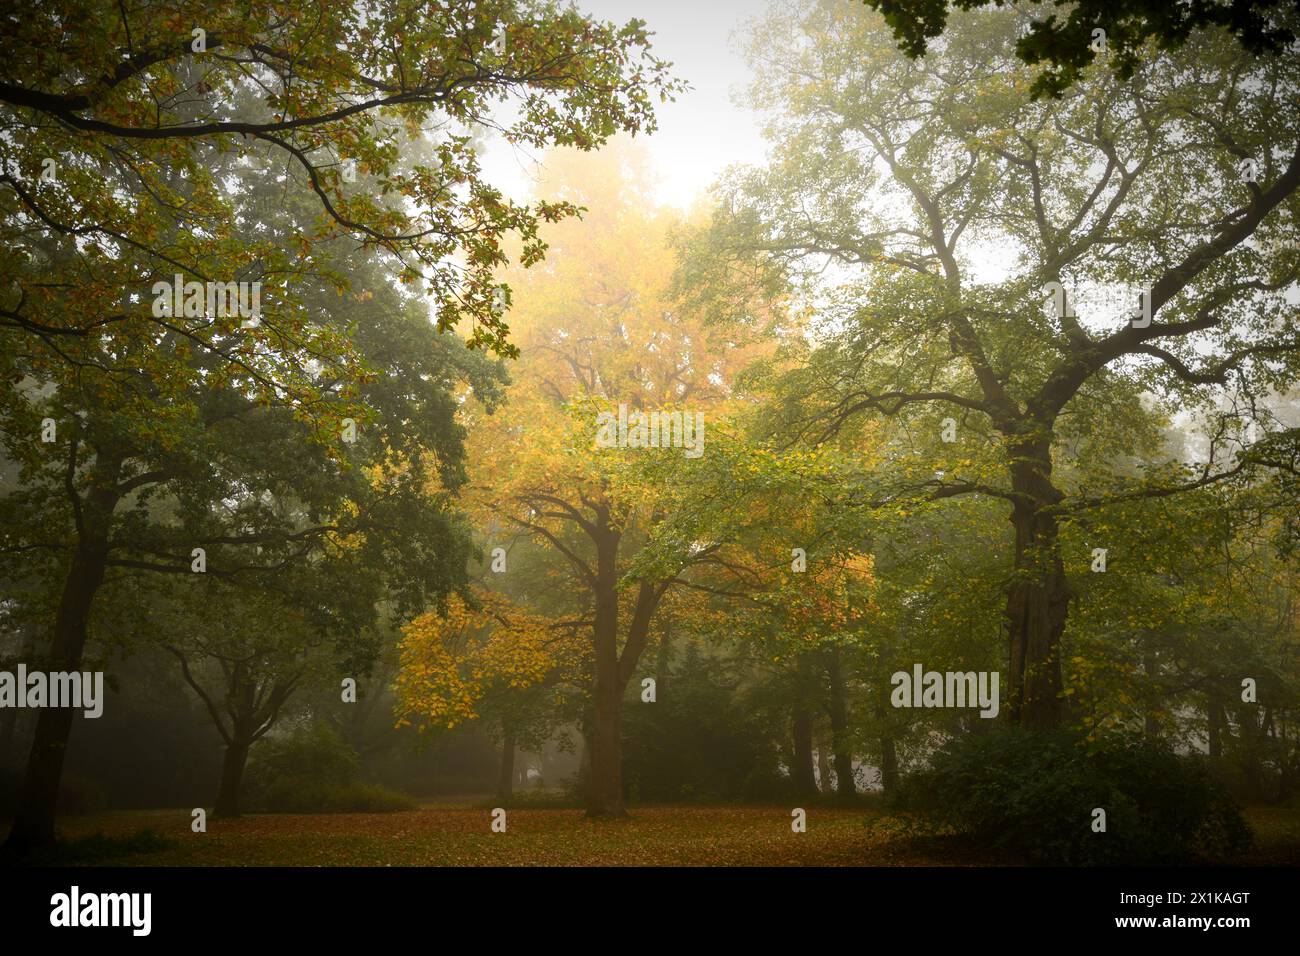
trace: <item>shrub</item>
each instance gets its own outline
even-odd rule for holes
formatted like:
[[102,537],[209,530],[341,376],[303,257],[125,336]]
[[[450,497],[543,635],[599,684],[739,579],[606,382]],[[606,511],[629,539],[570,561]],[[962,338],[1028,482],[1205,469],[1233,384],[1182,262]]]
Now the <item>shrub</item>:
[[307,813],[316,812],[386,812],[413,809],[416,803],[406,795],[358,780],[359,761],[356,753],[330,725],[319,721],[283,737],[263,741],[250,761],[247,802],[251,809],[269,812]]
[[300,777],[326,784],[344,784],[355,780],[359,772],[359,759],[355,751],[332,726],[321,720],[295,730],[283,737],[264,739],[254,750],[250,760],[249,773],[253,779],[270,781],[288,777]]
[[774,776],[775,756],[767,728],[746,708],[743,697],[737,694],[738,679],[719,664],[688,647],[683,664],[666,677],[671,694],[660,689],[659,701],[652,706],[629,706],[623,716],[624,743],[622,773],[630,801],[705,803],[753,798],[776,784],[759,780],[765,774]]
[[414,809],[417,804],[410,797],[380,786],[355,782],[340,784],[323,783],[307,777],[283,777],[270,784],[257,795],[253,808],[262,812],[296,813],[387,812]]
[[[1180,863],[1202,858],[1221,858],[1244,852],[1251,844],[1251,833],[1235,804],[1198,758],[1179,756],[1161,744],[1143,740],[1113,740],[1087,745],[1074,732],[1032,732],[1013,729],[955,738],[935,753],[929,769],[907,780],[905,801],[982,846],[1011,852],[1038,863],[1079,865]],[[1106,832],[1093,832],[1093,812],[1098,806],[1106,811]]]

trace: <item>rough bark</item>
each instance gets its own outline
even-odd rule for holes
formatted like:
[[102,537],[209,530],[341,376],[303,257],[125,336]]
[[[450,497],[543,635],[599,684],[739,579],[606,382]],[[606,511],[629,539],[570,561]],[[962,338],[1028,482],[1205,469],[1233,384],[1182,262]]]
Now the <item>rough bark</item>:
[[1056,728],[1062,721],[1060,645],[1066,622],[1070,592],[1060,552],[1058,522],[1051,509],[1061,501],[1062,495],[1051,483],[1050,445],[1047,438],[1013,444],[1011,468],[1012,486],[1017,498],[1012,507],[1011,518],[1015,533],[1014,570],[1007,597],[1006,614],[1009,623],[1010,665],[1008,720],[1028,729]]

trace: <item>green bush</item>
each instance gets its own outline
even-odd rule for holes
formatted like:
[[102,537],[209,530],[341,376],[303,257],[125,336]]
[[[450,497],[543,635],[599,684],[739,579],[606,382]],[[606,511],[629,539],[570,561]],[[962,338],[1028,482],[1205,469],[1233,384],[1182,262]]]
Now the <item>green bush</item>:
[[356,779],[359,772],[359,760],[355,751],[330,724],[318,721],[303,727],[297,728],[284,737],[264,739],[254,750],[251,757],[249,771],[254,780],[270,781],[288,777],[301,777],[324,784],[346,784]]
[[[905,802],[980,845],[1016,854],[1037,863],[1077,865],[1162,864],[1229,857],[1247,851],[1253,837],[1239,810],[1199,758],[1179,756],[1161,744],[1143,740],[1115,740],[1086,745],[1072,732],[1001,731],[956,737],[934,755],[928,770],[911,776],[905,786]],[[1106,832],[1092,831],[1094,807],[1106,811]]]
[[264,741],[254,753],[250,763],[246,802],[251,809],[267,812],[307,813],[320,812],[385,812],[413,809],[417,804],[406,795],[358,780],[359,762],[357,754],[329,724],[317,722],[283,737]]
[[307,777],[282,777],[260,791],[253,805],[255,809],[263,812],[298,813],[386,812],[415,809],[416,803],[410,797],[380,786],[355,782],[340,784],[323,783]]
[[660,688],[658,702],[651,706],[636,704],[625,708],[623,719],[623,778],[629,802],[676,803],[708,803],[760,798],[780,788],[769,730],[745,705],[744,697],[737,693],[738,678],[720,663],[688,648],[681,665],[668,675],[663,686],[673,688],[669,694]]

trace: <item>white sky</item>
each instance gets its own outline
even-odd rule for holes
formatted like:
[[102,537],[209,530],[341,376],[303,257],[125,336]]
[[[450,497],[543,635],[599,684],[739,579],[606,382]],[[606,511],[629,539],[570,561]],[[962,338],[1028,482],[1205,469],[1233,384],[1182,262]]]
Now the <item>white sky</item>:
[[[659,0],[651,5],[642,0],[575,0],[579,9],[596,17],[621,24],[632,18],[644,19],[654,34],[650,45],[654,54],[673,63],[672,73],[693,87],[674,102],[655,105],[659,128],[653,135],[637,137],[648,149],[660,179],[658,201],[686,208],[732,163],[760,163],[765,148],[753,113],[733,103],[733,92],[739,93],[749,81],[749,68],[738,51],[745,23],[761,14],[767,5],[765,0]],[[483,157],[485,177],[518,201],[524,199],[536,155],[512,149],[502,142],[489,149]]]

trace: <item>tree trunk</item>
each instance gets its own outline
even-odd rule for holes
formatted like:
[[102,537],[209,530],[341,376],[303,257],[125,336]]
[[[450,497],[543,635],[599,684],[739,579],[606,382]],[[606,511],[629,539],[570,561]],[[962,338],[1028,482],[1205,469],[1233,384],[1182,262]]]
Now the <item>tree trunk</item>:
[[829,710],[837,785],[837,793],[841,796],[850,797],[856,794],[856,789],[852,764],[853,758],[848,729],[848,708],[846,684],[844,679],[840,652],[838,648],[832,648],[828,654],[827,667],[830,689]]
[[507,730],[503,736],[501,760],[496,797],[504,805],[509,802],[512,796],[514,779],[515,745],[515,739],[513,731]]
[[592,777],[588,792],[588,817],[626,816],[621,775],[621,720],[624,692],[648,643],[654,613],[664,589],[650,581],[642,580],[636,589],[636,600],[629,616],[623,651],[619,653],[619,581],[617,557],[621,533],[610,526],[607,514],[602,513],[593,536],[597,547],[597,569],[595,575],[595,616],[593,632],[595,654],[594,693],[594,724],[592,736]]
[[601,673],[603,669],[598,664],[595,685],[595,718],[591,740],[591,779],[589,789],[587,816],[626,816],[621,777],[621,715],[622,693],[616,674]]
[[1070,593],[1059,548],[1058,524],[1055,516],[1047,510],[1063,498],[1051,482],[1050,440],[1046,438],[1018,442],[1012,446],[1011,478],[1013,491],[1019,496],[1012,508],[1011,519],[1015,532],[1015,567],[1007,598],[1006,613],[1009,625],[1010,668],[1008,720],[1030,730],[1058,727],[1062,720],[1061,691],[1062,687],[1059,651],[1067,617]]
[[[3,849],[8,853],[23,856],[54,843],[56,809],[74,709],[46,707],[37,714],[34,736],[11,831]],[[55,621],[50,666],[53,671],[80,671],[87,635],[87,623],[94,596],[104,577],[107,555],[106,534],[99,534],[90,540],[83,538],[74,555],[64,586]]]
[[607,537],[598,543],[598,562],[595,619],[593,630],[595,657],[593,696],[594,718],[590,736],[591,776],[588,788],[587,817],[626,816],[621,777],[621,715],[623,684],[620,678],[620,666],[617,643],[618,631],[618,598],[616,564],[617,540]]
[[812,725],[811,715],[805,707],[801,706],[794,711],[792,726],[793,748],[791,775],[796,794],[800,796],[817,794],[817,786],[814,768]]
[[833,793],[833,777],[828,754],[830,749],[825,746],[825,738],[821,737],[817,749],[817,766],[821,793]]
[[[2,708],[0,712],[0,766],[9,766],[16,763],[17,757],[19,710],[15,708]],[[30,625],[25,625],[22,630],[22,637],[19,647],[19,660],[29,662],[34,661],[37,648],[36,629]]]
[[244,737],[234,737],[225,750],[218,792],[214,809],[214,817],[235,818],[241,815],[242,780],[251,746],[253,741]]
[[1226,728],[1226,719],[1222,703],[1212,690],[1208,699],[1207,712],[1207,737],[1208,755],[1212,758],[1221,758],[1223,753],[1223,738]]
[[898,778],[898,764],[895,740],[889,725],[889,714],[884,702],[889,692],[887,686],[882,686],[875,696],[875,716],[881,728],[878,739],[881,753],[880,780],[883,793],[890,794],[896,789]]
[[[1160,725],[1156,713],[1160,710],[1163,702],[1159,692],[1159,666],[1154,649],[1148,646],[1144,651],[1143,660],[1144,673],[1148,680],[1148,689],[1144,697],[1145,704],[1144,713],[1144,737],[1155,741],[1160,735]],[[1148,635],[1147,642],[1152,639]]]
[[896,790],[898,782],[898,765],[895,741],[891,734],[885,733],[880,736],[881,758],[880,772],[882,791],[886,794],[891,794]]
[[1265,791],[1261,745],[1266,733],[1266,722],[1270,716],[1267,710],[1262,717],[1256,718],[1255,704],[1245,704],[1237,707],[1239,735],[1235,757],[1242,770],[1242,780],[1245,785],[1249,800],[1253,802],[1265,802]]

